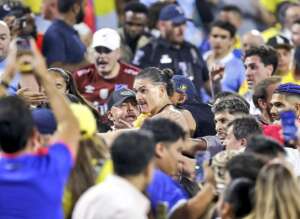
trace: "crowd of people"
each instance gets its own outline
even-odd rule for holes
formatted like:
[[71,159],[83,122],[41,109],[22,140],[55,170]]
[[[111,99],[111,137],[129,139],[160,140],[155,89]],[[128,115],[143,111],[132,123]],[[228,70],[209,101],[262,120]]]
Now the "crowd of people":
[[140,219],[145,218],[170,219],[300,219],[300,3],[296,0],[245,0],[241,1],[223,0],[61,0],[2,0],[0,4],[0,218],[7,219]]

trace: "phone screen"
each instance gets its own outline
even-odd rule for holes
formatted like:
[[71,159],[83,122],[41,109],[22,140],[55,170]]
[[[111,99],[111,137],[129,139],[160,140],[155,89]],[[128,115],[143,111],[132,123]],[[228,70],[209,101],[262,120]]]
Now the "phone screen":
[[200,151],[196,153],[196,164],[195,169],[196,177],[196,181],[200,183],[204,181],[204,171],[203,164],[211,158],[210,153],[207,151]]
[[285,144],[289,144],[288,145],[295,143],[295,142],[297,139],[297,131],[298,129],[296,125],[296,116],[295,112],[291,111],[285,111],[280,114],[282,128],[282,132],[284,139]]

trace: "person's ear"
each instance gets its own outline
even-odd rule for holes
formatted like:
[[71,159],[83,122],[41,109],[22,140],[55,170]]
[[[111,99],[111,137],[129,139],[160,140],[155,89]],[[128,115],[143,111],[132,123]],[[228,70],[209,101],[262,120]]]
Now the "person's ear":
[[154,160],[151,160],[147,166],[144,171],[145,183],[145,184],[149,185],[148,184],[151,182],[154,170]]
[[297,118],[300,118],[300,103],[296,103],[295,106],[296,114]]
[[107,116],[110,121],[114,121],[113,116],[111,111],[110,109],[107,113]]
[[261,98],[258,99],[258,104],[259,108],[264,110],[267,109],[267,102]]
[[179,98],[178,103],[181,104],[185,103],[187,99],[187,95],[185,94],[180,94]]
[[231,219],[232,217],[232,207],[230,206],[231,205],[225,202],[223,202],[221,206],[221,209],[220,214],[222,215],[220,215],[222,219]]
[[165,28],[166,24],[165,21],[159,21],[157,25],[158,30],[159,28],[160,33],[164,38],[165,36]]
[[241,140],[240,138],[241,144],[241,146],[246,147],[247,145],[247,139],[246,138],[242,138]]
[[119,60],[121,57],[121,49],[119,48],[114,51],[116,55],[116,59]]
[[163,144],[161,143],[157,143],[155,147],[155,154],[157,158],[162,158],[165,152],[165,148]]
[[273,65],[267,65],[266,68],[268,69],[268,73],[267,71],[269,77],[271,77],[273,73],[274,69]]

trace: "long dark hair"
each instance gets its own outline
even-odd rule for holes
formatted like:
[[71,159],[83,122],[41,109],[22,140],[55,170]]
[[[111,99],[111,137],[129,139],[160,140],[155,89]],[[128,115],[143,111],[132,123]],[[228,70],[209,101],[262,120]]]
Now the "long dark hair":
[[101,166],[100,162],[108,158],[109,154],[108,150],[104,142],[98,137],[94,136],[93,138],[85,140],[81,140],[80,142],[78,154],[75,166],[74,167],[69,178],[67,186],[67,190],[71,195],[71,206],[70,210],[66,216],[66,218],[71,218],[72,212],[75,204],[84,192],[95,184],[99,173],[96,167]]
[[[68,71],[61,68],[55,67],[48,69],[48,72],[54,72],[59,75],[63,78],[66,84],[67,94],[66,93],[67,96],[70,100],[72,103],[72,96],[73,96],[78,100],[80,104],[86,105],[93,113],[98,122],[100,115],[95,107],[87,100],[81,95],[78,89],[74,79],[71,73],[71,72]],[[101,125],[97,124],[99,128],[99,126]]]

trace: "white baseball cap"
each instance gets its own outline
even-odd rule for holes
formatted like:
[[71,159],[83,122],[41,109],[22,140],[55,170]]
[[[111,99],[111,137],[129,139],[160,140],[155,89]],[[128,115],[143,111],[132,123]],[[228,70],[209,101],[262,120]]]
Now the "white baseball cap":
[[101,46],[113,50],[119,49],[121,44],[121,40],[120,36],[116,30],[109,28],[102,28],[95,32],[93,36],[92,46],[93,48]]

